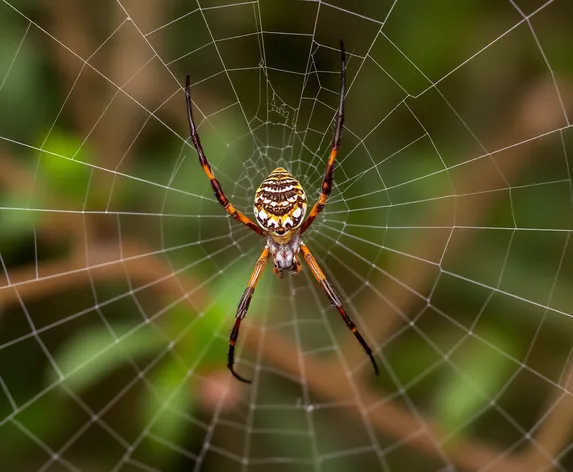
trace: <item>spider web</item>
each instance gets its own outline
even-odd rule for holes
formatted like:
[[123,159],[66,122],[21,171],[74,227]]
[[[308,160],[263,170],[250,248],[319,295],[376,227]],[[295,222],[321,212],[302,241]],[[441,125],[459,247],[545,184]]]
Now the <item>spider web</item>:
[[[250,1],[244,2],[105,2],[97,5],[61,0],[39,4],[16,0],[0,2],[0,23],[7,36],[0,49],[0,157],[2,189],[0,356],[0,433],[2,469],[50,471],[311,470],[454,471],[571,470],[573,300],[571,295],[573,210],[571,104],[571,7],[566,1],[452,2],[393,1],[379,2]],[[235,206],[250,215],[255,188],[275,168],[282,165],[301,181],[312,202],[318,197],[330,145],[339,93],[340,37],[348,50],[346,118],[333,193],[305,239],[373,350],[382,371],[379,377],[306,268],[299,277],[277,280],[268,268],[258,286],[237,345],[236,370],[254,381],[249,387],[235,382],[225,368],[228,336],[238,301],[264,242],[222,212],[189,144],[182,85],[187,72],[202,142],[218,179]]]

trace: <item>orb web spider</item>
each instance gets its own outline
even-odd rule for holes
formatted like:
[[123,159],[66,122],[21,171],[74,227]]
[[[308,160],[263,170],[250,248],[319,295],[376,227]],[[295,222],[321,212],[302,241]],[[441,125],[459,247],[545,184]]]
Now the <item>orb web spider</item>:
[[340,299],[301,237],[325,206],[326,201],[331,192],[335,161],[340,144],[344,118],[344,106],[346,63],[344,44],[340,39],[341,65],[341,84],[340,99],[331,151],[326,168],[319,199],[315,204],[306,220],[307,199],[306,194],[299,182],[285,169],[281,167],[275,169],[262,183],[256,191],[254,206],[254,214],[258,225],[234,207],[225,194],[219,182],[215,177],[202,147],[192,113],[190,93],[190,75],[186,77],[185,93],[190,136],[198,155],[199,161],[209,180],[218,201],[228,214],[259,235],[266,238],[266,245],[256,264],[248,284],[239,302],[234,325],[231,331],[227,366],[235,378],[246,383],[252,383],[234,371],[234,351],[238,336],[240,325],[247,313],[251,299],[259,279],[266,265],[269,255],[274,259],[274,273],[282,279],[285,270],[296,276],[303,269],[297,255],[301,252],[313,275],[321,286],[332,304],[338,311],[348,328],[354,335],[370,359],[377,375],[379,371],[371,349],[343,307]]

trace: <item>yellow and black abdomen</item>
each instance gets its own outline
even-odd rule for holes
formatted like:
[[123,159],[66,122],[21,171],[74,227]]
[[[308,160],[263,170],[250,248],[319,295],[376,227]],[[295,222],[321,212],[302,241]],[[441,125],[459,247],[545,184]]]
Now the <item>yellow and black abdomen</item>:
[[264,229],[278,236],[287,235],[302,224],[306,213],[307,203],[306,195],[300,183],[288,172],[284,168],[278,167],[262,183],[257,190],[254,203],[254,213],[257,223]]

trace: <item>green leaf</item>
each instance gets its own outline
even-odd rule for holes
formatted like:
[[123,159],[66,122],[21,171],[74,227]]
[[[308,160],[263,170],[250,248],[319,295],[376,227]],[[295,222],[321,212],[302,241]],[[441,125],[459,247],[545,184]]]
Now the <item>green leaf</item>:
[[[171,310],[166,329],[170,336],[174,338],[186,330],[187,334],[174,348],[181,357],[189,361],[190,365],[200,359],[202,367],[208,368],[225,365],[225,357],[228,347],[227,341],[223,338],[212,339],[223,329],[226,334],[230,331],[240,298],[246,287],[256,259],[251,257],[242,257],[229,266],[224,274],[218,277],[214,283],[208,287],[209,292],[215,297],[209,301],[209,306],[201,315],[189,313],[188,305],[178,305]],[[265,292],[269,276],[268,272],[260,280],[249,310],[249,317],[256,316],[258,300],[257,293]],[[205,353],[205,345],[211,343]],[[194,325],[189,328],[190,322]]]
[[[0,16],[0,31],[2,31],[2,41],[0,41],[0,71],[2,90],[0,94],[0,121],[2,125],[2,135],[18,141],[26,141],[30,139],[30,130],[35,130],[38,125],[46,116],[51,104],[49,94],[44,87],[42,71],[42,53],[38,47],[34,45],[33,34],[22,36],[23,31],[13,16],[5,9]],[[41,106],[37,105],[41,102]]]
[[[151,355],[157,352],[165,343],[156,333],[142,325],[137,329],[132,325],[123,324],[112,327],[117,335],[116,339],[107,327],[100,325],[91,326],[83,330],[75,336],[65,345],[56,352],[55,360],[64,376],[63,382],[74,391],[86,390],[120,367],[128,363],[130,359]],[[61,379],[53,370],[49,377],[49,382],[56,382]]]
[[[18,423],[22,425],[32,433],[41,443],[47,443],[51,441],[65,440],[69,425],[74,422],[73,410],[65,407],[65,399],[55,391],[50,391],[37,400],[34,404],[22,409],[17,416]],[[17,467],[18,462],[37,451],[37,445],[30,441],[29,437],[16,427],[13,423],[9,422],[0,429],[0,443],[2,447],[0,451],[0,464],[10,464],[12,470],[22,470],[26,467]]]
[[155,373],[149,376],[152,386],[144,392],[141,407],[141,416],[145,426],[153,423],[149,442],[145,449],[155,461],[159,456],[162,460],[174,453],[172,449],[164,446],[164,444],[182,445],[188,424],[187,415],[192,414],[195,407],[195,385],[189,373],[189,368],[194,371],[224,368],[228,344],[225,338],[215,337],[221,329],[228,330],[227,322],[232,323],[237,304],[249,278],[252,268],[241,259],[228,267],[224,276],[217,277],[216,282],[208,288],[210,293],[215,295],[206,311],[200,315],[190,312],[189,304],[178,304],[170,310],[165,328],[168,336],[178,341],[173,348],[174,356],[168,356]]
[[31,230],[36,226],[41,216],[39,212],[28,210],[26,208],[28,204],[28,197],[17,193],[11,193],[2,197],[3,207],[4,207],[0,213],[0,225],[2,229],[0,233],[0,242],[10,242],[14,240],[18,240],[31,234]]
[[54,193],[78,200],[83,200],[88,190],[91,172],[91,168],[85,163],[90,163],[92,159],[90,154],[86,151],[85,146],[75,135],[55,128],[51,130],[47,138],[43,134],[37,145],[45,152],[42,152],[38,176]]
[[499,390],[507,381],[512,372],[513,362],[500,352],[517,357],[515,345],[510,335],[496,328],[490,327],[479,335],[498,349],[493,348],[481,341],[474,339],[461,351],[459,360],[453,357],[452,361],[458,368],[450,370],[451,375],[443,384],[437,394],[436,415],[444,429],[455,437],[461,433],[467,424],[472,422],[474,415],[491,401]]
[[174,451],[170,448],[163,447],[161,443],[167,443],[173,445],[183,444],[188,424],[187,415],[193,414],[194,402],[194,385],[185,368],[175,358],[169,357],[169,361],[163,363],[156,372],[148,377],[151,383],[150,387],[146,389],[141,399],[140,407],[142,427],[146,428],[151,425],[149,446],[144,449],[155,460],[160,456],[171,455]]

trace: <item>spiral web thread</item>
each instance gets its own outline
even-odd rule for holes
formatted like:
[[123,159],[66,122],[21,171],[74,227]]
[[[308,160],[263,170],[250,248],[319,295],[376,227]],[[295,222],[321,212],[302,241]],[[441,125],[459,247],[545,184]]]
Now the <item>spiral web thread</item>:
[[[426,24],[429,34],[445,36],[431,46],[446,48],[457,40],[456,53],[427,75],[420,53],[398,33],[432,6],[398,1],[377,7],[368,3],[278,2],[275,15],[268,0],[219,4],[202,2],[170,8],[119,1],[109,4],[111,19],[99,33],[95,51],[66,33],[65,13],[76,14],[79,7],[55,1],[48,14],[31,15],[19,2],[1,2],[0,14],[9,16],[21,39],[0,74],[0,97],[7,91],[27,50],[41,47],[67,64],[51,128],[36,142],[0,124],[0,151],[5,162],[17,157],[29,164],[31,180],[23,185],[25,197],[19,204],[2,205],[1,213],[32,212],[25,266],[0,253],[3,272],[0,356],[3,366],[33,351],[47,378],[22,391],[16,386],[31,365],[0,374],[0,427],[28,438],[38,455],[37,470],[89,470],[79,452],[95,429],[116,447],[100,470],[165,470],[142,451],[150,441],[170,451],[187,470],[207,470],[217,466],[250,470],[332,470],[364,464],[374,470],[407,470],[411,455],[429,470],[509,470],[520,453],[530,454],[532,470],[570,470],[572,458],[567,433],[552,435],[549,425],[556,414],[570,425],[571,322],[572,210],[570,88],[550,23],[570,10],[564,1],[508,2],[469,41],[448,37],[447,9],[439,24]],[[305,239],[376,355],[384,378],[376,385],[371,366],[306,268],[299,277],[276,281],[267,268],[238,341],[237,369],[254,378],[250,388],[235,384],[210,407],[174,411],[171,401],[191,383],[206,386],[214,379],[201,366],[211,346],[224,346],[234,313],[232,309],[201,335],[193,359],[186,359],[178,347],[199,331],[198,322],[226,297],[238,301],[241,291],[221,289],[237,270],[247,278],[264,243],[221,211],[189,145],[182,87],[185,72],[191,72],[194,109],[205,150],[233,205],[250,215],[255,188],[275,167],[284,166],[299,179],[313,201],[318,195],[330,146],[339,88],[338,36],[345,39],[348,51],[347,113],[333,195]],[[62,345],[92,322],[110,329],[110,349],[138,330],[148,330],[161,340],[161,347],[142,359],[129,354],[117,385],[103,400],[91,401],[67,382],[96,365],[107,349],[95,353],[70,372],[60,366]],[[480,406],[456,426],[436,432],[436,401],[449,383],[469,381],[481,397]],[[89,171],[83,201],[69,199],[44,186],[45,156],[70,161]],[[76,419],[58,438],[39,434],[27,417],[55,394],[65,398]],[[47,145],[54,130],[64,126],[90,88],[102,98],[77,125],[81,143],[69,155],[51,150]],[[76,254],[63,262],[42,256],[47,236],[43,221],[59,221],[82,243]],[[507,362],[503,379],[491,391],[471,379],[464,361],[473,351]],[[157,403],[156,412],[127,435],[112,418],[141,391],[151,391]],[[515,79],[513,54],[526,54],[535,71],[525,87],[510,98],[496,95]],[[168,413],[184,419],[189,440],[176,444],[153,429],[156,422]],[[169,359],[187,372],[167,393],[155,390],[154,370]],[[138,149],[154,138],[173,153],[145,166],[136,165]],[[81,302],[51,297],[48,310],[40,301],[57,285],[87,288],[89,294]],[[417,350],[428,360],[408,376],[397,364],[399,349]],[[162,322],[178,306],[190,314],[176,334],[166,329]],[[516,348],[490,330],[491,325],[518,332],[526,341]],[[531,414],[522,415],[512,407],[512,399],[531,394]],[[119,311],[133,322],[130,332],[118,334],[114,328]],[[525,251],[544,253],[543,264],[523,265]],[[108,236],[96,242],[90,235],[97,223]],[[189,41],[173,43],[179,30],[190,30]],[[296,61],[280,56],[281,48],[297,52]],[[98,158],[83,159],[81,151],[95,148]],[[118,60],[111,65],[101,59],[118,51]],[[490,428],[494,423],[508,434],[499,438]],[[124,189],[145,203],[123,199]],[[118,282],[114,289],[102,286],[108,277]],[[456,289],[468,299],[451,302]],[[491,449],[482,449],[471,440],[487,442]],[[321,374],[322,361],[328,364],[329,375]]]

